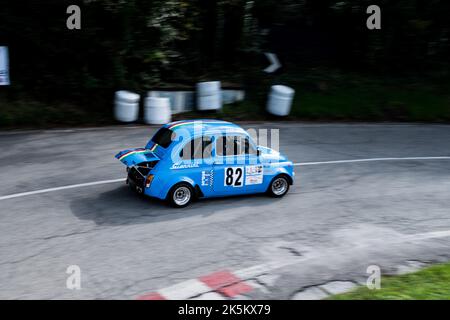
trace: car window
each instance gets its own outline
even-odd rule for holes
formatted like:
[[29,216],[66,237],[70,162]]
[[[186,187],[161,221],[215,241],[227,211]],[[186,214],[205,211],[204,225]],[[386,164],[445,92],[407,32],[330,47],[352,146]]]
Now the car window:
[[180,152],[180,157],[184,160],[201,159],[210,158],[212,153],[212,136],[203,136],[193,139],[187,143]]
[[244,154],[256,154],[256,150],[252,145],[247,137],[239,136],[222,136],[217,139],[216,152],[218,156],[243,155]]
[[156,133],[152,138],[151,141],[161,146],[161,147],[166,148],[172,143],[174,137],[173,133],[175,133],[171,130],[163,127],[164,128],[159,129]]
[[221,136],[217,139],[216,148],[216,152],[218,156],[234,155],[234,136]]
[[245,154],[256,155],[257,153],[257,151],[253,144],[251,143],[250,142],[248,138],[245,138]]

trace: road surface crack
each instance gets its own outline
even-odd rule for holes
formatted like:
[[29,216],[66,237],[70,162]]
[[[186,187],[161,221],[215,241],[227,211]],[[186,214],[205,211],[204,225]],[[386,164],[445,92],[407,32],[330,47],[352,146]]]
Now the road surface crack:
[[292,255],[297,256],[302,256],[302,253],[295,249],[295,248],[283,246],[278,247],[281,249],[284,249],[290,252]]

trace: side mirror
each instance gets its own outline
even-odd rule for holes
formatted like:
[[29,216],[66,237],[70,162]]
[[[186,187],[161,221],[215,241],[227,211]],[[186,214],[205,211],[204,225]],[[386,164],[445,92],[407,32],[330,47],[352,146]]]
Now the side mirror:
[[259,157],[261,155],[261,151],[258,147],[257,149],[257,156]]

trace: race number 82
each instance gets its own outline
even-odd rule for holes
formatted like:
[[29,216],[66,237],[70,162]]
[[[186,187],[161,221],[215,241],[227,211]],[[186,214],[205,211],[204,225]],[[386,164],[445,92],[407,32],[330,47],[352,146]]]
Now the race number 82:
[[225,170],[224,184],[227,186],[240,187],[242,186],[243,176],[243,167],[226,167]]

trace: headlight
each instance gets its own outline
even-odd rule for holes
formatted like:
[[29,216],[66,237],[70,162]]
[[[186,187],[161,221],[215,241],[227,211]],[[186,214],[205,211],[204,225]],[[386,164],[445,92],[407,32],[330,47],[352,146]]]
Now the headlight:
[[154,176],[155,175],[149,174],[146,179],[146,183],[145,184],[146,188],[149,188],[153,180]]

